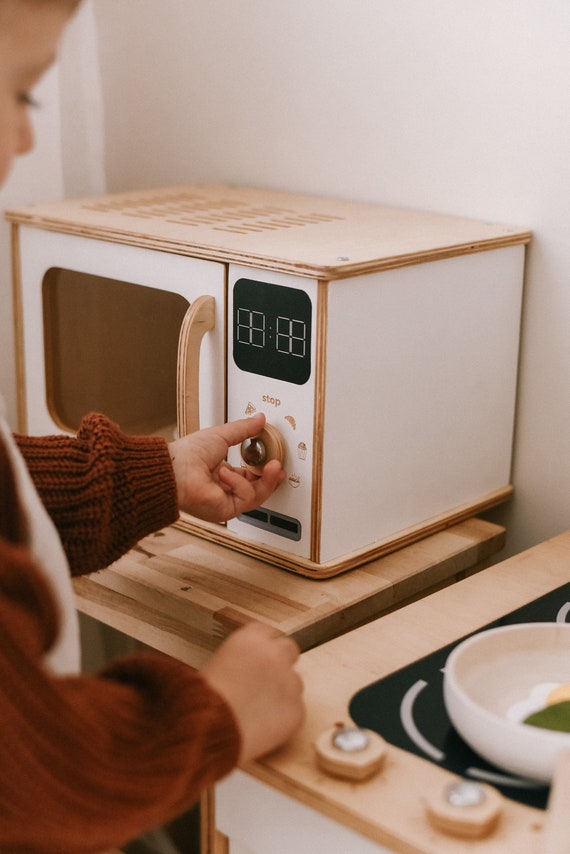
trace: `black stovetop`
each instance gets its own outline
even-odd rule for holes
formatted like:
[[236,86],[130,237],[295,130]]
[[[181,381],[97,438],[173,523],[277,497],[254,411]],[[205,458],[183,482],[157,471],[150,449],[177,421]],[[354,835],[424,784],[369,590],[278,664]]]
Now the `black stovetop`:
[[[460,639],[424,657],[357,692],[350,702],[349,711],[355,724],[376,731],[391,744],[429,760],[458,775],[492,784],[507,797],[530,806],[545,809],[550,787],[513,776],[491,765],[467,746],[450,723],[443,700],[443,669],[450,651],[464,638]],[[529,622],[570,621],[570,582],[478,630],[516,623]]]

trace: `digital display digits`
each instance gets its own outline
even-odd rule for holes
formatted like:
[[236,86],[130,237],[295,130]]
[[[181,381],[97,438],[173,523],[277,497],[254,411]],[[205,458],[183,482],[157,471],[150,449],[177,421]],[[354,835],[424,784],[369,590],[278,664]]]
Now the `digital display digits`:
[[311,371],[311,319],[312,309],[310,299],[303,290],[246,279],[239,279],[234,286],[234,320],[233,349],[234,361],[242,370],[303,385],[309,378]]

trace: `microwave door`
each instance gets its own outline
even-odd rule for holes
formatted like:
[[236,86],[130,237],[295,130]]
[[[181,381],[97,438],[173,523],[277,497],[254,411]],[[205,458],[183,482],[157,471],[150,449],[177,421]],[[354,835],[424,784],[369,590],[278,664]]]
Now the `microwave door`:
[[[169,440],[179,434],[177,392],[180,373],[184,379],[185,413],[192,412],[190,422],[184,414],[183,432],[224,422],[226,415],[225,370],[225,310],[226,264],[173,253],[19,225],[15,244],[18,256],[21,320],[18,347],[21,376],[26,378],[19,430],[33,434],[77,431],[82,417],[89,411],[103,411],[128,434],[159,433]],[[188,350],[182,364],[177,353],[181,336],[188,340]]]

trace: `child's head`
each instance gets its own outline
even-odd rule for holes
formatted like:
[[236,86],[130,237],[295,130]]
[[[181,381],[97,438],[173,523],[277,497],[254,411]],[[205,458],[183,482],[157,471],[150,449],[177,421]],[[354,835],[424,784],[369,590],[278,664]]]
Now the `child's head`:
[[30,150],[33,145],[33,134],[29,117],[29,110],[33,103],[31,95],[33,88],[55,59],[58,43],[64,27],[80,0],[0,0],[0,183],[5,179],[14,157]]

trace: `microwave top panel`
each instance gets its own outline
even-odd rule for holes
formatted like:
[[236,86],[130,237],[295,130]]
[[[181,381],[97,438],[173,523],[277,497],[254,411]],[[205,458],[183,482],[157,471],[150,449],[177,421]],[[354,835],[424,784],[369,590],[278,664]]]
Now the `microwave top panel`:
[[260,268],[331,280],[528,242],[532,236],[528,230],[502,224],[434,213],[231,185],[197,185],[129,192],[40,205],[7,211],[8,221],[45,229],[151,248],[210,260],[229,261]]

